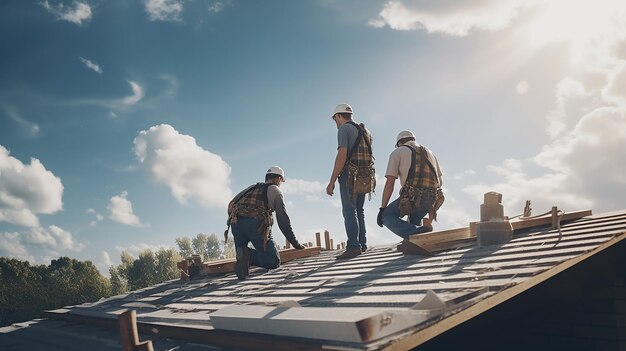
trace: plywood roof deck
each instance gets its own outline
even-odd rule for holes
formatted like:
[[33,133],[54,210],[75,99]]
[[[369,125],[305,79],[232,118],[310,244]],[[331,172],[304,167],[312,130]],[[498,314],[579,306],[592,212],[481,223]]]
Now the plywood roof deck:
[[414,347],[480,313],[530,288],[623,239],[626,231],[626,211],[605,214],[590,216],[561,225],[562,234],[548,226],[530,228],[518,231],[512,241],[500,246],[479,247],[475,246],[449,250],[430,257],[404,255],[396,250],[396,245],[377,247],[358,257],[347,261],[334,261],[335,252],[323,252],[316,256],[294,260],[275,270],[253,270],[250,279],[240,281],[232,274],[216,277],[206,277],[188,282],[172,281],[125,295],[107,299],[94,304],[70,307],[48,312],[47,317],[55,319],[80,321],[109,320],[115,323],[116,315],[128,308],[136,309],[138,322],[147,327],[156,325],[175,329],[185,337],[226,347],[234,345],[222,337],[232,332],[215,329],[208,314],[232,305],[275,306],[294,306],[294,301],[304,308],[327,308],[329,315],[342,308],[356,308],[384,312],[407,312],[431,290],[450,305],[444,312],[380,339],[357,342],[317,339],[309,339],[269,336],[263,334],[237,333],[237,342],[245,342],[261,350],[265,344],[253,341],[272,337],[274,347],[283,343],[299,343],[309,349],[320,349],[324,347],[349,347],[357,349],[404,349]]

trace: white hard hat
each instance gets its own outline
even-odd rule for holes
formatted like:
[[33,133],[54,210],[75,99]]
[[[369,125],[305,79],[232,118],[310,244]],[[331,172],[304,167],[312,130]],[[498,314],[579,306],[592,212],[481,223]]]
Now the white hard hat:
[[406,138],[411,138],[415,139],[415,136],[413,132],[407,130],[403,130],[405,131],[402,131],[397,135],[396,146],[398,146],[398,142],[403,139]]
[[338,113],[348,113],[352,114],[353,112],[352,108],[349,104],[343,103],[338,105],[337,105],[334,110],[333,116]]
[[274,174],[279,175],[284,178],[284,172],[282,168],[278,166],[272,166],[267,170],[266,174]]

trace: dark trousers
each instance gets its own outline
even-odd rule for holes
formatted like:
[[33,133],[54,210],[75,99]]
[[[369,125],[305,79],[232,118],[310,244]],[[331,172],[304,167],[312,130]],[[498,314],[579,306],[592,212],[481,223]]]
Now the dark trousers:
[[232,225],[232,231],[234,238],[235,247],[246,247],[250,241],[255,248],[250,250],[251,265],[257,266],[269,269],[274,269],[280,267],[280,258],[277,247],[270,233],[269,239],[264,249],[262,233],[259,229],[261,221],[252,217],[248,217],[238,216],[237,223]]

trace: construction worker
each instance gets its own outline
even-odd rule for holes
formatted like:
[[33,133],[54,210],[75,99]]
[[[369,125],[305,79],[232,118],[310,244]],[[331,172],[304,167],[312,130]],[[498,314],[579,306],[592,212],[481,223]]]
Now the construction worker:
[[375,173],[371,146],[372,140],[370,132],[361,124],[356,124],[353,120],[353,111],[351,106],[345,103],[337,105],[333,113],[332,118],[335,122],[338,129],[338,149],[329,183],[326,189],[328,195],[333,196],[336,181],[338,180],[345,228],[347,235],[347,243],[345,251],[335,259],[347,259],[355,257],[367,250],[364,211],[365,194],[373,192],[375,185]]
[[[432,231],[432,220],[436,218],[436,211],[443,202],[443,195],[441,191],[442,181],[442,173],[437,159],[427,147],[417,144],[415,136],[411,131],[402,131],[397,136],[395,150],[390,154],[386,174],[386,181],[383,192],[381,206],[377,218],[377,224],[381,227],[385,226],[393,232],[404,239],[408,239],[410,235],[428,232]],[[394,187],[395,181],[399,176],[401,187],[399,198],[389,203]],[[401,219],[408,215],[408,221]],[[429,218],[423,218],[429,213]]]
[[[230,202],[228,206],[228,226],[232,225],[236,254],[236,262],[235,271],[239,279],[245,279],[249,272],[249,266],[257,266],[269,269],[274,269],[280,266],[280,258],[277,247],[271,235],[271,230],[273,223],[273,214],[275,210],[279,228],[292,246],[297,249],[305,248],[297,240],[292,228],[290,219],[286,211],[282,193],[279,186],[284,180],[284,170],[276,165],[267,170],[264,183],[253,184],[236,195]],[[252,242],[254,249],[248,247],[248,242]],[[224,235],[227,236],[228,229]]]

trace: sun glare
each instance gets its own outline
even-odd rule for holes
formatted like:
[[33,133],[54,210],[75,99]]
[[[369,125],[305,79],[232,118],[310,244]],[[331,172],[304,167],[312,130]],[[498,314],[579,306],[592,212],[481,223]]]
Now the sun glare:
[[605,51],[615,42],[626,35],[624,31],[624,25],[626,17],[626,0],[550,0],[538,2],[535,16],[530,22],[525,30],[530,45],[540,47],[553,43],[562,42],[568,44],[570,51],[571,64],[592,64],[597,65],[602,64],[602,60],[607,59],[609,53]]

